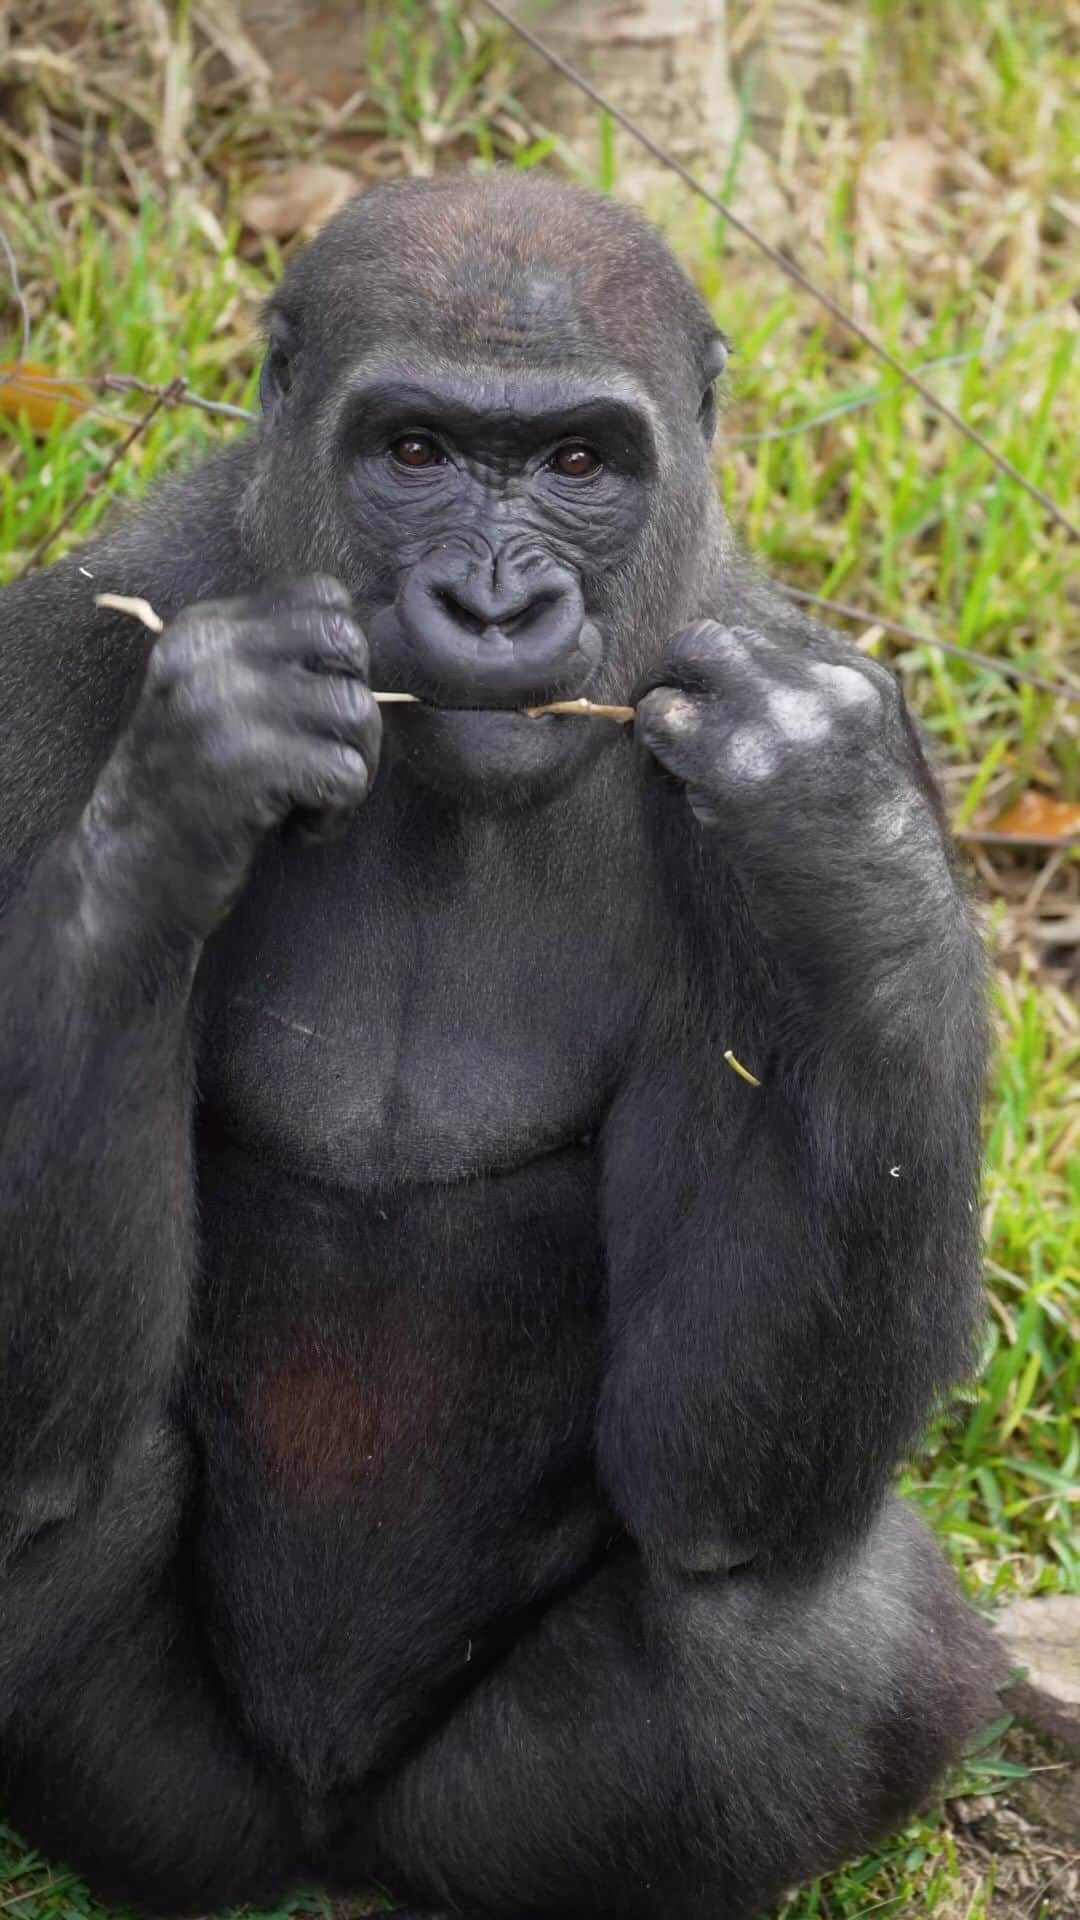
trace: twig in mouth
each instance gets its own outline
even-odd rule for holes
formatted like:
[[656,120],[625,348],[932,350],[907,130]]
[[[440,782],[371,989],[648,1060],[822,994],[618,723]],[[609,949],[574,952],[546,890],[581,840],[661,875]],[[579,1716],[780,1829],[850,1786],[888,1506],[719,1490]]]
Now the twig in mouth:
[[594,703],[584,698],[557,701],[520,710],[528,717],[534,719],[549,714],[604,718],[623,724],[634,720],[636,710],[633,706]]

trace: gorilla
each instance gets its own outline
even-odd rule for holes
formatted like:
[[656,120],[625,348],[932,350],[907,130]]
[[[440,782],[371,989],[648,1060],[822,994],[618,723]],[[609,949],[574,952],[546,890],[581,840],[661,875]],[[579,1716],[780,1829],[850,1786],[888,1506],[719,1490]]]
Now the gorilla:
[[[995,1707],[994,1645],[920,1525],[888,1490],[898,1460],[972,1360],[981,1321],[976,1190],[984,1037],[984,963],[931,774],[891,674],[791,608],[738,551],[713,493],[710,447],[725,340],[658,236],[628,209],[544,179],[499,176],[411,181],[363,193],[290,265],[270,306],[259,426],[82,551],[0,596],[0,810],[4,906],[0,984],[0,1803],[36,1845],[72,1863],[102,1897],[171,1913],[279,1899],[293,1885],[384,1886],[403,1912],[492,1920],[733,1920],[864,1845],[907,1815]],[[633,704],[634,722],[525,710],[562,699]],[[166,623],[156,642],[97,593],[146,597]]]

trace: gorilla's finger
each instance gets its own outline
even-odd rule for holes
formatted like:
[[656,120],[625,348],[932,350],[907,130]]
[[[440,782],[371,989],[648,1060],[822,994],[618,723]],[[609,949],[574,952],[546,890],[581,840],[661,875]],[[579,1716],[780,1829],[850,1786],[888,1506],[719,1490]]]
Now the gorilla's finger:
[[238,633],[238,649],[258,658],[291,661],[314,672],[351,674],[367,681],[370,671],[370,654],[366,636],[352,615],[344,609],[303,607],[281,619],[261,619],[256,615],[245,620]]
[[295,610],[320,608],[350,611],[353,602],[348,591],[336,577],[323,573],[312,573],[307,575],[274,577],[268,580],[242,603],[246,610],[277,615]]
[[310,728],[312,732],[358,747],[373,764],[377,766],[382,732],[382,714],[370,690],[361,678],[339,672],[315,675],[307,674],[298,677],[290,698],[290,711],[295,721]]

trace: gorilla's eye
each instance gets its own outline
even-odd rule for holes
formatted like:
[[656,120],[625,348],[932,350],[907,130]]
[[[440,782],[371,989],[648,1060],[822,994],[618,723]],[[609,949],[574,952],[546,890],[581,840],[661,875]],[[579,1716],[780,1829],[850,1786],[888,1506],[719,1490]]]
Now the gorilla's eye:
[[430,436],[423,434],[407,434],[395,441],[390,448],[391,455],[399,464],[412,469],[428,467],[442,463],[443,456],[437,444]]
[[602,463],[598,455],[589,447],[579,442],[561,446],[552,457],[550,465],[563,476],[574,479],[587,479],[600,470]]

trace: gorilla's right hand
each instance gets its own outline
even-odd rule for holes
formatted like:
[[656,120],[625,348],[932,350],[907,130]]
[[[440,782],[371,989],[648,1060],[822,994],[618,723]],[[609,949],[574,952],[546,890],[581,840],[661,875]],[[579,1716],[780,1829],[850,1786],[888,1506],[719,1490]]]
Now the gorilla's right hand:
[[140,697],[98,781],[82,823],[82,852],[98,903],[120,910],[127,922],[201,940],[222,920],[243,884],[262,836],[294,812],[326,831],[366,798],[376,773],[381,739],[381,715],[367,684],[369,651],[344,588],[326,576],[314,576],[248,597],[186,608],[166,629],[150,654]]

